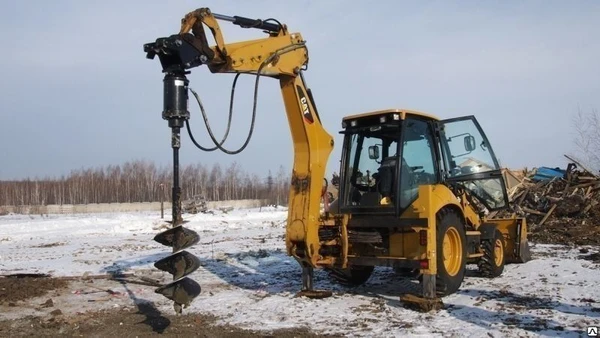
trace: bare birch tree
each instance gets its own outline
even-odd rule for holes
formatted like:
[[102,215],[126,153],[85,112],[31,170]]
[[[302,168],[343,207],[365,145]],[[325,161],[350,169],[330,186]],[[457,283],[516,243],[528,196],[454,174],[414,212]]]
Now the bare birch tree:
[[587,112],[584,112],[579,108],[577,114],[573,117],[572,122],[574,133],[574,143],[578,150],[573,155],[584,165],[597,174],[600,169],[600,116],[597,110],[593,109]]

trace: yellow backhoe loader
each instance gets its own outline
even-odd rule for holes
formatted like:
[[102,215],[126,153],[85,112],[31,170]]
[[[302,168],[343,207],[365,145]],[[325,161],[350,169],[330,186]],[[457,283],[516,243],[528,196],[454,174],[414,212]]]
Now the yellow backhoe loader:
[[[155,290],[174,301],[177,313],[201,292],[200,285],[186,276],[199,268],[199,259],[185,250],[199,241],[198,233],[183,227],[179,181],[179,164],[180,130],[185,126],[194,144],[204,151],[220,150],[230,154],[239,153],[247,146],[253,131],[259,78],[270,77],[279,81],[294,148],[294,157],[285,240],[287,252],[297,260],[302,270],[302,287],[299,294],[311,297],[324,297],[332,293],[312,288],[314,268],[324,268],[338,281],[347,285],[359,285],[367,281],[376,266],[388,266],[405,275],[419,278],[423,293],[402,298],[430,309],[439,304],[439,298],[457,291],[463,281],[467,264],[478,264],[480,273],[487,278],[502,275],[505,263],[530,260],[525,219],[487,219],[485,213],[508,208],[508,197],[499,165],[488,139],[473,115],[443,120],[427,114],[405,109],[390,109],[343,117],[341,132],[344,136],[339,181],[339,197],[321,212],[326,166],[334,144],[333,138],[323,127],[311,92],[303,76],[309,60],[306,42],[300,33],[289,33],[287,26],[273,19],[262,20],[216,14],[204,7],[184,15],[179,32],[143,46],[148,58],[159,57],[164,75],[164,117],[172,131],[173,165],[173,195],[172,228],[156,236],[155,240],[173,248],[173,254],[154,265],[173,274],[173,282]],[[253,74],[256,78],[252,124],[247,139],[239,150],[228,150],[222,146],[226,137],[219,141],[212,132],[199,97],[189,86],[188,69],[204,65],[213,73]],[[205,148],[196,142],[189,126],[188,90],[197,100],[215,147]],[[253,40],[226,44],[217,20],[230,22],[241,27],[261,29],[267,36]],[[211,32],[215,45],[209,46],[205,28]]]

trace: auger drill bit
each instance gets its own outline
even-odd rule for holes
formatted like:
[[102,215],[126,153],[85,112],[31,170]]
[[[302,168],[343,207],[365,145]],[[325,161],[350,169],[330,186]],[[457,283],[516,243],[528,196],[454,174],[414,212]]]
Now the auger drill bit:
[[172,248],[172,255],[157,261],[154,266],[173,275],[173,282],[160,287],[154,291],[163,295],[174,302],[174,310],[180,315],[183,307],[187,307],[201,292],[200,285],[186,276],[197,270],[200,266],[200,261],[196,256],[184,250],[199,242],[199,235],[192,230],[185,228],[181,213],[181,190],[179,180],[179,164],[180,130],[190,115],[187,109],[188,97],[188,81],[183,70],[172,69],[165,72],[164,83],[164,109],[162,115],[172,130],[171,141],[173,152],[173,176],[172,199],[172,213],[171,228],[155,236],[154,240],[161,244]]

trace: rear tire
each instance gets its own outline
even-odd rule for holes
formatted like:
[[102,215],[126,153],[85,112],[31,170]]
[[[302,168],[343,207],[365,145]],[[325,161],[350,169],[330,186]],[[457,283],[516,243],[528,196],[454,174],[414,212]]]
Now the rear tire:
[[493,238],[491,239],[482,240],[481,243],[484,255],[480,259],[478,263],[479,272],[483,277],[492,278],[498,277],[503,273],[505,264],[505,248],[504,239],[501,232],[497,229],[495,229]]
[[341,285],[349,287],[353,287],[361,285],[368,281],[372,274],[374,270],[374,266],[351,265],[344,269],[328,268],[326,269],[329,275],[333,280]]
[[455,293],[460,287],[464,279],[466,268],[467,256],[465,226],[464,221],[456,211],[449,209],[442,209],[437,216],[437,244],[436,242],[437,253],[436,293],[440,297],[446,296]]

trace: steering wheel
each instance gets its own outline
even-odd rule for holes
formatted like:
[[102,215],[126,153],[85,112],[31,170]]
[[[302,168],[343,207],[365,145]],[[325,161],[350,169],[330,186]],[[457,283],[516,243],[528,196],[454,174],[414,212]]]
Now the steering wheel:
[[[372,185],[370,181],[365,184],[357,183],[357,178],[361,177],[361,178],[365,176],[359,171],[358,172],[351,176],[351,180],[350,182],[353,187],[358,190],[364,192],[372,192],[376,191],[377,181],[376,179],[374,185],[373,183]],[[376,173],[372,175],[371,174],[371,178],[375,178]],[[362,174],[359,177],[358,173]]]

